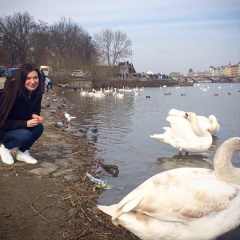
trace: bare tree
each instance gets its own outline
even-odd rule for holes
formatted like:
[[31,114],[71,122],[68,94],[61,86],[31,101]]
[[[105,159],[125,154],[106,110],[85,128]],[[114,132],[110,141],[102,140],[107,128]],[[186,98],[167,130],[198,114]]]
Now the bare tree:
[[26,12],[22,14],[20,13],[16,13],[12,16],[8,16],[4,18],[0,18],[0,31],[3,37],[3,45],[8,51],[11,58],[12,65],[13,65],[18,61],[19,63],[23,63],[26,61],[27,55],[30,50],[32,46],[32,34],[36,29],[37,25],[31,16]]
[[91,53],[95,51],[91,36],[80,27],[77,23],[73,23],[71,19],[67,19],[62,17],[59,22],[55,23],[51,28],[50,33],[51,31],[51,50],[55,58],[55,61],[58,67],[62,67],[64,66],[68,68],[78,68],[79,66],[86,65],[92,60],[91,57],[93,54]]
[[131,56],[131,52],[132,44],[130,39],[128,39],[127,34],[117,30],[115,32],[109,29],[105,29],[98,33],[94,34],[94,40],[97,46],[97,48],[99,55],[99,61],[104,64],[106,64],[109,66],[116,66],[123,59],[129,56]]
[[49,28],[48,24],[40,20],[39,19],[39,23],[37,26],[36,30],[33,32],[32,37],[32,43],[33,47],[31,49],[31,53],[30,51],[28,55],[28,59],[29,59],[37,65],[39,66],[42,65],[52,65],[51,59],[51,55],[50,46],[51,46],[50,41],[50,35]]

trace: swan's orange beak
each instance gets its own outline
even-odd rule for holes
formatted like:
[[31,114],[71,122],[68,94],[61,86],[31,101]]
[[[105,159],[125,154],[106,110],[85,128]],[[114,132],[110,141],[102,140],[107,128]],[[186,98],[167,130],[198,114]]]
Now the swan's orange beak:
[[188,114],[186,112],[184,116],[182,117],[187,118],[188,118]]

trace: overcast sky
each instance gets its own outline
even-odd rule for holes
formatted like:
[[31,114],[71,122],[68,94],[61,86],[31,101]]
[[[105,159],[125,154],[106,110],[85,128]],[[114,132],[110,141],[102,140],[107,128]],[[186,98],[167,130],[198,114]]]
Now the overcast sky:
[[146,72],[150,70],[155,73],[169,74],[171,72],[176,72],[187,73],[190,67],[194,72],[201,71],[208,71],[210,66],[216,67],[226,65],[230,62],[236,65],[240,59],[240,0],[128,0],[48,0],[0,0],[0,17],[12,15],[17,12],[27,12],[33,17],[35,21],[42,20],[50,25],[59,21],[61,17],[71,18],[74,23],[78,23],[81,27],[91,35],[104,29],[119,30],[126,33],[128,37],[132,42],[132,51],[133,49],[132,61],[137,72]]

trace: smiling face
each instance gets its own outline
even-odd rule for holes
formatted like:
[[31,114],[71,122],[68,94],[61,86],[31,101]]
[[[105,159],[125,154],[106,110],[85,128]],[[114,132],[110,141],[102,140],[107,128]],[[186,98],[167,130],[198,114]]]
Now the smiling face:
[[35,88],[37,88],[39,84],[39,80],[37,71],[33,71],[29,72],[29,73],[25,82],[25,86],[28,91],[31,92],[35,90],[37,89]]

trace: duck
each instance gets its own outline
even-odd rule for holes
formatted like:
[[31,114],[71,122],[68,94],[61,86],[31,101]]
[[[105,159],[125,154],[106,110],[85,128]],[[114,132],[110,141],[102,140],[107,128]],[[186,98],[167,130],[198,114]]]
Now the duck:
[[179,150],[180,156],[184,150],[187,154],[190,152],[203,152],[207,150],[211,147],[213,140],[211,133],[207,130],[202,130],[199,126],[197,117],[194,112],[187,112],[184,116],[170,115],[165,119],[170,122],[171,127],[164,127],[165,132],[162,134],[154,134],[149,136],[159,141],[170,145],[175,148]]
[[[199,115],[197,115],[197,119],[199,124],[199,127],[203,130],[207,130],[213,135],[220,131],[220,124],[219,124],[215,115],[210,115],[207,117]],[[182,111],[183,110],[172,109],[169,111],[169,115],[178,116],[184,116],[186,112]]]
[[112,223],[116,225],[121,225],[143,240],[160,240],[164,239],[173,240],[210,240],[215,239],[223,234],[236,228],[240,225],[240,216],[239,212],[240,206],[240,169],[233,166],[231,162],[233,152],[238,152],[240,157],[240,137],[233,137],[222,143],[217,150],[214,157],[214,170],[202,168],[189,168],[189,167],[173,169],[156,174],[148,179],[123,198],[119,203],[108,206],[98,205],[98,209],[111,216]]

